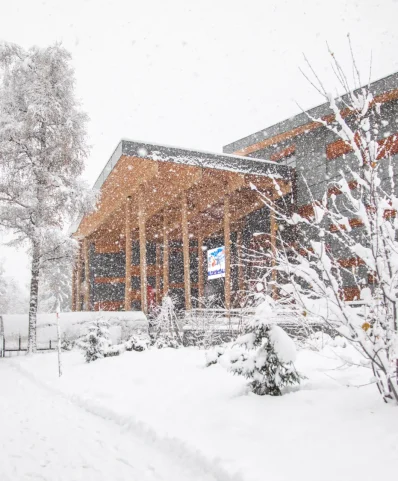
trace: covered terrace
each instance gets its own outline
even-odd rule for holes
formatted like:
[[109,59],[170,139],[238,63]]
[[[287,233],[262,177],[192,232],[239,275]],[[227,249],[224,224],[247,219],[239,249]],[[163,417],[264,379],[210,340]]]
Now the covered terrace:
[[[217,236],[222,238],[225,249],[225,277],[224,302],[226,310],[231,308],[231,233],[235,234],[236,243],[239,250],[243,218],[265,206],[257,191],[264,193],[268,199],[275,201],[291,192],[291,179],[289,167],[275,163],[232,155],[224,155],[180,149],[144,143],[122,140],[117,147],[94,186],[100,193],[96,210],[82,218],[74,234],[81,244],[73,274],[72,308],[76,311],[98,309],[109,310],[118,309],[131,310],[133,303],[146,313],[149,305],[148,278],[155,279],[154,291],[157,303],[173,288],[183,289],[185,310],[190,310],[192,306],[192,289],[196,290],[199,299],[203,298],[206,275],[203,248],[206,239]],[[110,265],[109,272],[102,268],[96,272],[91,265],[90,257],[115,253],[124,265],[115,276]],[[181,244],[183,264],[183,282],[177,285],[170,282],[170,265],[173,261],[172,246],[176,243]],[[100,299],[91,292],[100,284],[110,284],[124,290],[124,300]],[[271,248],[275,250],[276,224],[275,218],[270,210],[271,226],[270,230]],[[191,276],[192,251],[197,252],[197,282],[192,282]],[[240,287],[244,279],[241,265],[237,271]],[[149,264],[147,251],[150,244],[154,260]]]

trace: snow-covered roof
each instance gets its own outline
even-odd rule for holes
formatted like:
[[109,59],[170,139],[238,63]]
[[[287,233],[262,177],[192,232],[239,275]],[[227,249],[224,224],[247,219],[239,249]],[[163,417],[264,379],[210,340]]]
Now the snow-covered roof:
[[[280,122],[226,145],[222,148],[224,153],[230,153],[238,151],[247,147],[272,138],[276,136],[294,129],[308,123],[310,118],[320,118],[331,113],[329,103],[324,103],[313,108]],[[370,90],[374,96],[376,96],[388,91],[398,89],[398,71],[386,77],[375,81],[370,84]],[[343,94],[342,99],[347,97]]]
[[171,162],[179,164],[194,166],[247,174],[288,178],[290,170],[287,166],[277,164],[271,161],[255,159],[236,155],[212,153],[208,152],[184,149],[144,142],[121,140],[93,186],[99,190],[119,160],[123,155],[146,158],[146,159],[164,162]]

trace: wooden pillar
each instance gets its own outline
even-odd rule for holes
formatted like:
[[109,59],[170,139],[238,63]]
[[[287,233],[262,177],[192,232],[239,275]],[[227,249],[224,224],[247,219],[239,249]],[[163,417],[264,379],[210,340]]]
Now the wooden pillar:
[[129,196],[126,201],[125,214],[125,301],[124,303],[125,311],[131,311],[131,288],[132,266],[132,231],[131,226],[132,204],[132,198]]
[[76,311],[81,311],[81,293],[82,271],[82,261],[81,242],[79,241],[78,255],[77,259],[77,263],[76,284]]
[[146,250],[146,229],[145,220],[144,197],[144,193],[141,185],[138,192],[138,214],[139,234],[140,256],[140,275],[141,297],[141,309],[146,315],[148,311],[147,300],[147,273]]
[[188,212],[186,192],[185,191],[182,195],[181,209],[182,217],[182,229],[183,251],[184,275],[185,299],[185,310],[191,310],[191,293],[190,270],[189,240],[188,225]]
[[237,246],[238,268],[238,285],[239,291],[244,291],[245,287],[244,280],[244,272],[243,259],[242,252],[243,236],[241,231],[237,231]]
[[72,311],[76,311],[76,282],[77,272],[76,265],[73,266],[72,277],[72,292],[71,309]]
[[199,307],[202,307],[203,300],[204,294],[204,271],[203,250],[203,238],[202,236],[198,236],[198,289],[199,303]]
[[160,276],[160,244],[156,242],[156,287],[155,285],[156,291],[156,304],[159,305],[161,300]]
[[227,194],[224,198],[224,234],[225,256],[225,307],[228,312],[231,307],[231,271],[230,267],[231,263],[231,253],[230,230],[230,204],[229,195]]
[[277,270],[274,268],[276,264],[276,242],[277,228],[278,228],[274,210],[270,210],[270,238],[272,257],[272,261],[271,261],[273,269],[272,268],[271,278],[273,283],[272,290],[272,296],[275,300],[277,296],[277,288],[276,284],[277,278]]
[[84,286],[85,284],[84,295],[84,310],[86,311],[90,311],[90,278],[89,255],[89,251],[90,245],[89,240],[85,238],[83,243],[84,261],[85,271],[84,269],[85,275],[85,279]]
[[165,214],[164,213],[163,224],[163,296],[167,296],[169,289],[169,239],[167,227],[167,223]]

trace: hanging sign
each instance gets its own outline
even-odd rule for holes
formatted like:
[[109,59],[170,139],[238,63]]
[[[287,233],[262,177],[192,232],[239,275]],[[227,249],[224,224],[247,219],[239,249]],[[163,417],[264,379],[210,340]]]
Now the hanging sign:
[[214,279],[218,278],[225,277],[225,245],[220,247],[207,250],[208,272],[208,279]]

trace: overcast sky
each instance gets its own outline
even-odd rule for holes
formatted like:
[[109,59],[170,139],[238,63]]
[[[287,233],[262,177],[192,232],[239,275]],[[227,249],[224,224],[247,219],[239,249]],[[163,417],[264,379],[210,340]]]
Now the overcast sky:
[[[143,0],[46,0],[2,0],[0,14],[0,39],[19,44],[26,48],[35,44],[43,46],[59,41],[72,53],[76,76],[76,91],[90,117],[89,138],[92,148],[85,175],[89,182],[93,183],[121,138],[140,140],[201,150],[220,151],[224,145],[296,114],[299,110],[297,102],[306,109],[323,101],[301,75],[298,68],[304,66],[302,52],[306,53],[332,92],[336,87],[327,59],[326,40],[345,66],[349,67],[349,54],[346,35],[350,32],[358,63],[366,83],[369,73],[369,59],[373,54],[372,79],[378,79],[398,70],[398,30],[396,26],[398,15],[398,1],[390,0],[300,0]],[[0,257],[6,257],[6,272],[24,283],[28,277],[28,258],[2,246]]]

